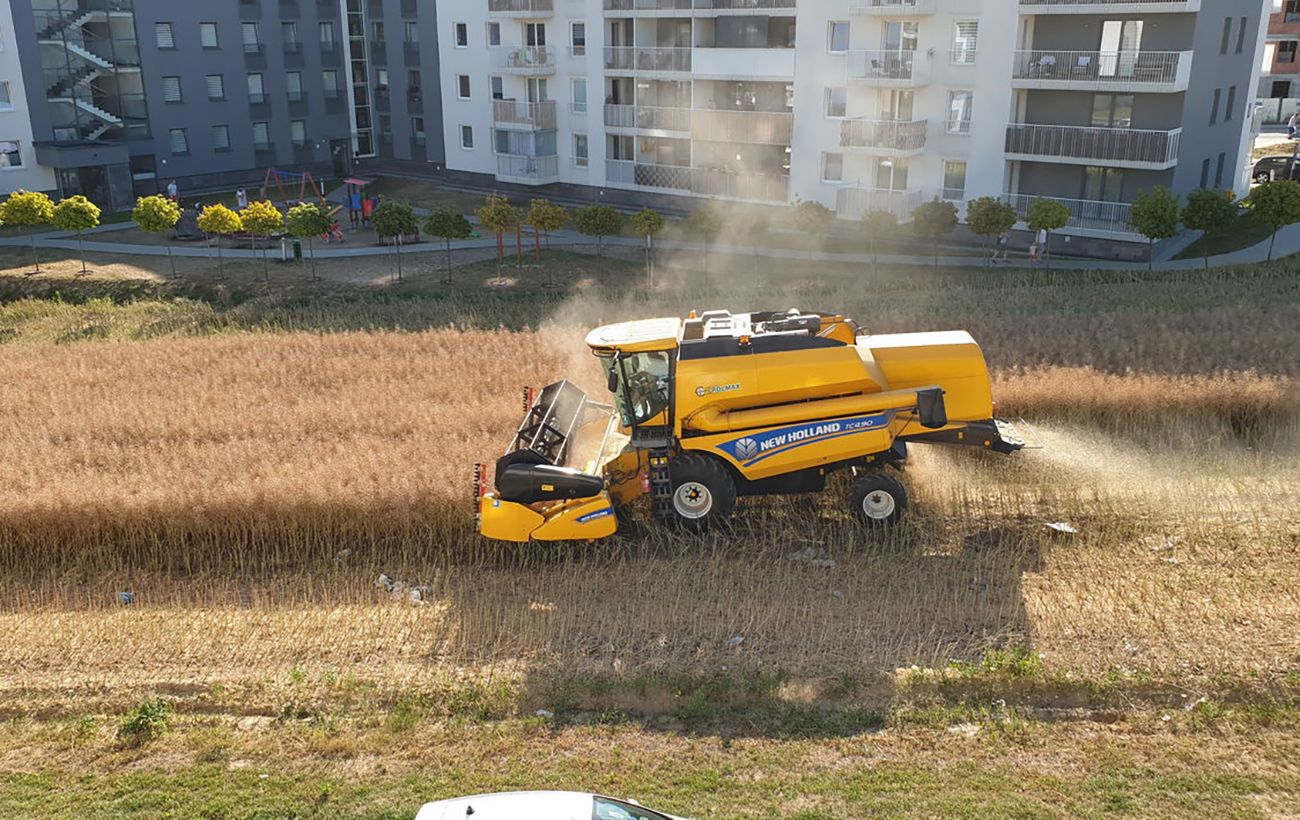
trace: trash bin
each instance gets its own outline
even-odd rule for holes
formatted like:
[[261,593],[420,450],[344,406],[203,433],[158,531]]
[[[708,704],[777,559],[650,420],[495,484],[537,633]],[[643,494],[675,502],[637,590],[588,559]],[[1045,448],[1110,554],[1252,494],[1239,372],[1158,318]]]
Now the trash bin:
[[303,259],[302,243],[301,240],[295,239],[293,242],[293,260],[300,263]]

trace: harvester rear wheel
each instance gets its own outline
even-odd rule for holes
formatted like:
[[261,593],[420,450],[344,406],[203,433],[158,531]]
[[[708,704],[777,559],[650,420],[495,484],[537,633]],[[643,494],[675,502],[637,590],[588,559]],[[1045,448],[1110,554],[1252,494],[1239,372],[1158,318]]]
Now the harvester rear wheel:
[[873,528],[881,528],[895,525],[902,519],[907,503],[907,493],[902,484],[895,478],[880,471],[873,470],[864,473],[856,478],[851,486],[849,496],[851,509],[866,526]]
[[734,480],[720,462],[706,455],[687,453],[671,460],[669,465],[673,488],[672,503],[673,520],[681,527],[693,532],[702,532],[723,522],[730,517],[736,498],[736,490]]

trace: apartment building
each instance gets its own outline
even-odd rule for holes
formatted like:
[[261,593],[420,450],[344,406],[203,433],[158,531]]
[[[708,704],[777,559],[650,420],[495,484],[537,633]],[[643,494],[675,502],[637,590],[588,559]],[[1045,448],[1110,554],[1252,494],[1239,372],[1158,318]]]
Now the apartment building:
[[1300,107],[1300,0],[1275,0],[1269,16],[1257,95],[1260,105],[1260,115],[1265,122],[1280,123],[1287,121]]
[[[111,210],[129,208],[137,195],[152,193],[172,178],[192,189],[255,179],[262,169],[273,167],[343,175],[367,157],[423,164],[442,161],[435,8],[412,0],[222,0],[210,3],[168,2],[164,0],[11,0],[12,55],[21,72],[21,85],[30,104],[27,131],[12,138],[31,149],[30,166],[40,168],[45,180],[29,185],[65,195],[83,193]],[[5,190],[18,187],[0,175]]]
[[53,172],[37,163],[26,89],[23,79],[23,68],[16,46],[16,36],[10,4],[2,4],[0,8],[0,190],[50,190],[54,185]]
[[904,218],[921,202],[936,196],[960,203],[977,196],[1002,196],[1022,208],[1039,195],[1068,204],[1075,234],[1109,237],[1127,233],[1128,204],[1140,190],[1163,184],[1182,194],[1202,185],[1245,192],[1251,98],[1261,57],[1264,16],[1272,0],[753,0],[442,0],[439,5],[447,169],[523,185],[567,184],[770,203],[817,200],[850,220],[871,209],[889,209]]

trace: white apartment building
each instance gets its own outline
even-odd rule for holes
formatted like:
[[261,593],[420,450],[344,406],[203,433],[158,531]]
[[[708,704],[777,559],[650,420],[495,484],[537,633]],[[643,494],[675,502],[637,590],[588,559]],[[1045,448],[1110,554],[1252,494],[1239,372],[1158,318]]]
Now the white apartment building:
[[0,194],[18,190],[46,191],[55,187],[53,171],[37,163],[21,63],[15,41],[13,14],[11,4],[7,2],[0,5]]
[[816,200],[851,220],[872,209],[888,209],[905,219],[919,203],[937,196],[960,204],[976,196],[1002,196],[1022,210],[1039,195],[1069,204],[1074,234],[1106,237],[1127,234],[1128,206],[1139,191],[1161,184],[1183,194],[1199,186],[1246,191],[1251,105],[1262,53],[1264,17],[1271,0],[546,0],[443,0],[437,4],[447,168],[523,185],[567,184],[770,203]]

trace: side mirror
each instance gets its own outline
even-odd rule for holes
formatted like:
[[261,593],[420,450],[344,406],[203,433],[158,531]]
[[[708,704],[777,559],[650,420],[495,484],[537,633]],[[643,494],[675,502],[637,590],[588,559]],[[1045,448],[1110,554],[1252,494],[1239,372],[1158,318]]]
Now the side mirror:
[[944,397],[944,391],[940,388],[931,388],[917,391],[917,411],[921,425],[928,429],[939,429],[949,424]]
[[613,393],[617,391],[619,382],[618,369],[620,365],[621,357],[616,354],[612,360],[609,371],[607,382],[607,386],[608,392]]

